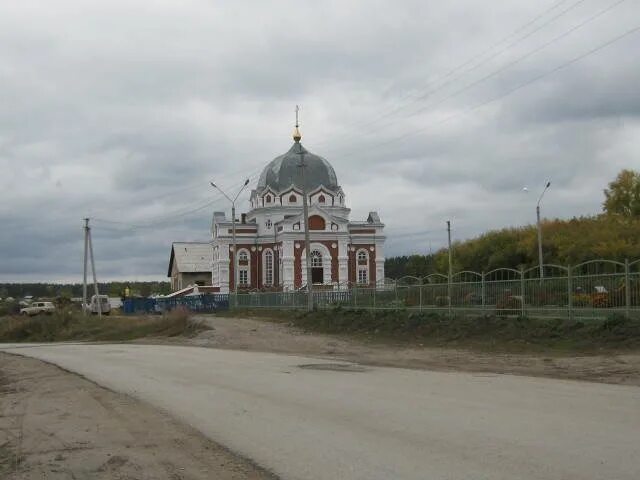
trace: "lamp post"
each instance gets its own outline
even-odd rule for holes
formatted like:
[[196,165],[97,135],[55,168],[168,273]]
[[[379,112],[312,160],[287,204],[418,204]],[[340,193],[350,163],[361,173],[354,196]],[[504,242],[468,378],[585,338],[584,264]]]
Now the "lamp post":
[[233,264],[234,294],[236,297],[236,304],[237,302],[238,270],[237,250],[236,237],[235,222],[236,218],[235,211],[235,203],[237,199],[241,193],[246,187],[249,183],[249,179],[246,179],[243,185],[237,193],[233,199],[229,196],[218,186],[214,182],[210,182],[211,186],[219,191],[231,202],[232,208],[232,233],[233,255]]
[[540,215],[540,204],[543,197],[548,188],[549,188],[552,182],[548,181],[544,189],[539,197],[536,207],[537,225],[538,246],[539,268],[539,274],[541,281],[544,277],[543,264],[542,238],[541,220]]

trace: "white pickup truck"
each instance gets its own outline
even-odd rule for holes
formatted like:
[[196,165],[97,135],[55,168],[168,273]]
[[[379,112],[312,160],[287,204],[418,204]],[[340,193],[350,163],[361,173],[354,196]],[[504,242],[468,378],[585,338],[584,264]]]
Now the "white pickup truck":
[[52,302],[34,302],[27,307],[20,309],[20,315],[33,316],[40,314],[50,314],[54,313],[56,309]]

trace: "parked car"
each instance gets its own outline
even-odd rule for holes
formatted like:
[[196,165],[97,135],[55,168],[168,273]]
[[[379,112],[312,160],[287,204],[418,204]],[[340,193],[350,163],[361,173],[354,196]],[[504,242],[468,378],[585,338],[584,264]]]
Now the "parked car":
[[[111,308],[108,295],[93,295],[88,306],[87,305],[87,310],[93,314],[99,314],[99,306],[100,308],[100,313],[107,315],[109,315]],[[100,304],[98,304],[98,299],[99,297]]]
[[34,316],[40,314],[51,314],[55,312],[56,308],[52,302],[33,302],[30,306],[20,309],[20,315]]

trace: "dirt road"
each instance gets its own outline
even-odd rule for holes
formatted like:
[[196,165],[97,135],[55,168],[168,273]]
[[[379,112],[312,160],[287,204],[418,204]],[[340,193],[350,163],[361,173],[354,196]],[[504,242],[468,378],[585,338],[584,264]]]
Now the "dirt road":
[[[199,429],[206,436],[253,460],[286,479],[324,480],[347,479],[361,480],[474,479],[509,480],[594,480],[598,479],[637,480],[640,469],[640,389],[636,387],[505,375],[460,373],[359,366],[290,355],[177,346],[120,344],[116,345],[51,345],[35,347],[18,346],[14,351],[50,361],[77,372],[109,388],[140,398]],[[122,422],[135,418],[124,410]],[[137,443],[141,445],[150,439],[142,434]],[[87,429],[95,426],[92,420],[86,419]]]
[[0,478],[8,480],[51,480],[84,479],[99,480],[194,479],[261,480],[273,477],[204,437],[193,429],[150,407],[128,396],[114,393],[78,376],[37,360],[0,353]]
[[[460,349],[384,344],[304,332],[286,324],[253,319],[201,316],[194,318],[208,324],[213,329],[201,333],[193,338],[175,338],[169,342],[198,346],[291,354],[343,361],[350,361],[369,365],[438,370],[497,373],[580,380],[640,386],[640,352],[611,352],[595,355],[572,355],[553,353],[544,354],[488,353]],[[159,343],[168,343],[163,338]]]

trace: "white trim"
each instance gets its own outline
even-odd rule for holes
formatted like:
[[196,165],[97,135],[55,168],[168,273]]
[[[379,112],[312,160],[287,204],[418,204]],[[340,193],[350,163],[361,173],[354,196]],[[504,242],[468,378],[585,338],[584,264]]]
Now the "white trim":
[[[331,274],[332,266],[332,255],[329,249],[324,244],[311,242],[310,250],[318,250],[322,255],[323,267],[323,284],[331,284],[332,282]],[[301,253],[301,265],[302,273],[301,271],[302,285],[306,284],[307,280],[306,259],[306,250],[303,249]]]

